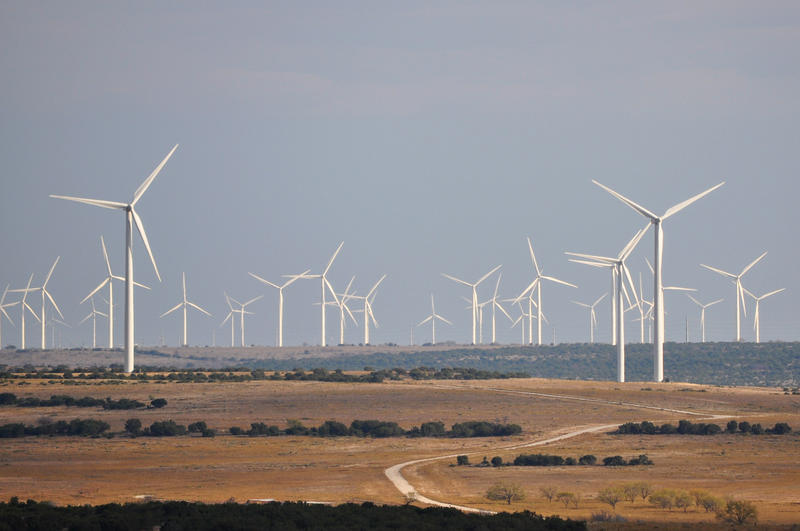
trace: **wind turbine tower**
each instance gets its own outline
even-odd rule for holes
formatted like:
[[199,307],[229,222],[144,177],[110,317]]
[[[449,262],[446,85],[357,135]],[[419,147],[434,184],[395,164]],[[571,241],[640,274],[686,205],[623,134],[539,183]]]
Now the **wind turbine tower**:
[[430,321],[432,326],[432,339],[431,344],[434,345],[436,344],[435,331],[435,323],[437,319],[452,326],[452,322],[443,317],[439,315],[435,312],[434,296],[431,293],[431,307],[432,311],[431,315],[419,323],[417,326],[421,326]]
[[597,324],[597,320],[596,315],[595,308],[599,302],[607,296],[606,292],[594,302],[591,304],[587,304],[582,302],[576,301],[571,301],[575,304],[590,310],[589,315],[590,344],[594,344],[594,330]]
[[773,295],[783,292],[785,288],[778,289],[760,296],[759,298],[745,288],[742,288],[749,296],[755,300],[756,304],[754,316],[754,327],[756,335],[756,344],[760,343],[760,326],[759,305],[761,301]]
[[284,300],[283,289],[290,285],[297,280],[301,278],[309,278],[306,276],[310,271],[310,269],[298,275],[289,275],[289,280],[282,285],[278,285],[267,280],[253,273],[248,273],[254,278],[262,283],[272,287],[278,289],[279,293],[278,314],[278,329],[277,333],[278,337],[277,346],[282,348],[283,344],[283,316]]
[[13,325],[13,321],[7,312],[6,308],[12,307],[20,303],[20,301],[16,301],[12,303],[5,303],[5,298],[9,290],[9,285],[7,285],[0,300],[0,319],[0,349],[4,348],[3,347],[2,338],[2,318],[4,317]]
[[663,231],[662,223],[671,216],[708,194],[722,186],[724,181],[707,190],[671,207],[661,216],[655,214],[629,199],[593,179],[594,183],[618,199],[643,216],[649,219],[654,226],[654,261],[655,265],[654,282],[654,317],[655,321],[654,346],[654,380],[661,383],[664,379],[663,372],[664,315],[662,273]]
[[201,312],[210,317],[212,316],[209,312],[195,304],[187,300],[185,271],[182,275],[183,300],[169,310],[163,313],[160,317],[162,318],[182,307],[183,311],[183,333],[182,340],[183,338],[182,346],[189,346],[187,328],[187,308],[191,307]]
[[471,287],[472,291],[472,345],[476,345],[477,333],[478,305],[477,286],[502,267],[500,264],[479,279],[474,283],[470,283],[447,274],[442,273],[443,276],[458,283]]
[[125,372],[131,373],[134,369],[134,289],[132,248],[133,244],[133,226],[135,225],[148,253],[157,278],[162,281],[140,217],[135,210],[136,205],[161,170],[177,148],[177,143],[161,162],[137,189],[130,203],[126,203],[66,196],[52,195],[50,197],[68,200],[125,212],[126,222],[125,234],[126,238],[126,272],[125,281],[126,293],[125,316]]
[[718,303],[723,301],[725,299],[719,299],[707,304],[703,304],[693,297],[687,293],[687,297],[693,301],[696,305],[700,307],[701,311],[700,319],[701,335],[701,343],[705,343],[705,313],[706,309]]

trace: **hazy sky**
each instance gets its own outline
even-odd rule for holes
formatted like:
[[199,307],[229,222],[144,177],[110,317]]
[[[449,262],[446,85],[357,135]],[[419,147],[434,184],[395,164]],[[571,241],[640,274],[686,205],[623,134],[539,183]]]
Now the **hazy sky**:
[[[470,290],[441,277],[442,271],[472,281],[502,263],[501,296],[515,296],[533,279],[525,238],[529,236],[545,273],[576,283],[579,289],[544,285],[544,308],[559,341],[586,341],[587,314],[569,299],[590,302],[609,289],[608,273],[567,262],[564,250],[615,255],[645,220],[592,183],[594,178],[658,213],[723,180],[728,184],[665,222],[664,284],[696,287],[701,300],[726,299],[707,314],[707,337],[712,340],[733,339],[734,289],[724,278],[699,268],[700,261],[736,273],[766,249],[770,254],[745,277],[745,287],[759,294],[785,286],[788,291],[762,303],[762,339],[800,340],[797,265],[800,85],[800,6],[795,2],[236,2],[7,2],[0,3],[0,153],[3,163],[0,199],[0,282],[21,288],[33,272],[37,286],[57,255],[62,257],[49,286],[72,328],[61,332],[65,345],[91,344],[91,324],[76,325],[90,308],[77,304],[104,276],[99,236],[105,235],[115,273],[124,273],[124,216],[118,212],[47,198],[57,193],[125,202],[175,143],[180,147],[138,205],[163,279],[159,285],[139,239],[134,249],[136,279],[154,288],[136,293],[136,343],[179,342],[180,316],[157,317],[180,300],[180,273],[187,272],[190,299],[215,315],[190,314],[190,343],[229,342],[229,329],[217,327],[227,312],[222,290],[243,301],[264,293],[246,324],[247,343],[275,344],[277,294],[246,275],[249,270],[276,282],[282,274],[321,270],[341,240],[346,243],[329,276],[338,290],[353,276],[360,295],[386,272],[373,307],[381,328],[372,332],[373,343],[408,342],[411,328],[429,314],[429,293],[436,293],[438,311],[456,324],[437,328],[437,339],[469,340],[470,316],[462,299]],[[303,281],[286,288],[286,344],[319,343],[319,282]],[[667,340],[683,340],[687,314],[693,340],[698,336],[699,310],[681,293],[666,295]],[[629,261],[636,278],[642,271],[649,300],[653,283],[643,259],[654,251],[650,232]],[[600,340],[610,340],[608,304],[599,306]],[[3,322],[3,343],[19,344],[19,330]],[[338,342],[338,314],[329,310],[329,342]],[[500,341],[520,341],[505,320],[499,329]],[[752,306],[749,301],[743,336],[752,338]],[[347,329],[347,342],[362,341],[361,326]],[[416,343],[429,340],[430,328],[415,328]],[[492,295],[494,277],[480,288],[481,300]],[[628,321],[628,340],[639,337],[635,323]]]

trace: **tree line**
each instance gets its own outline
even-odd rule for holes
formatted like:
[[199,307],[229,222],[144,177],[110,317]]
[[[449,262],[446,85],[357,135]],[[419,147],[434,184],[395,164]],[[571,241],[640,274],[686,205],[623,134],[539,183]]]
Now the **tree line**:
[[151,400],[149,405],[134,399],[122,398],[115,400],[109,397],[104,399],[89,397],[83,397],[77,398],[66,395],[53,395],[48,399],[41,399],[37,397],[18,397],[13,393],[5,392],[0,394],[0,406],[33,407],[54,407],[58,406],[77,407],[100,407],[107,410],[126,410],[144,408],[159,408],[165,406],[167,403],[166,399],[160,398]]
[[[724,431],[719,425],[711,423],[693,423],[687,420],[681,420],[677,426],[668,423],[657,426],[648,420],[640,423],[630,422],[620,425],[614,434],[622,434],[668,435],[675,434],[702,435],[716,435]],[[760,423],[752,424],[746,421],[737,422],[736,420],[731,420],[726,424],[724,432],[729,434],[737,433],[758,435],[767,434],[783,435],[791,433],[792,429],[787,422],[778,422],[771,428],[763,428]]]
[[[474,466],[485,467],[490,466],[494,467],[507,466],[592,466],[598,463],[597,457],[591,454],[584,455],[577,458],[545,454],[520,454],[510,462],[504,462],[501,456],[494,456],[490,461],[485,456],[482,462]],[[645,453],[627,460],[620,456],[612,456],[601,459],[603,466],[629,466],[650,465],[654,464]],[[470,466],[468,455],[457,455],[456,460],[456,466]]]

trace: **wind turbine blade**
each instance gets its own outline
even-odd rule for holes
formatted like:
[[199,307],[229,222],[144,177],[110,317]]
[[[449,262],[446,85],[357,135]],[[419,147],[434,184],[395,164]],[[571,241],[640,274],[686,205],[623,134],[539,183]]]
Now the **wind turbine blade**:
[[87,321],[87,320],[95,315],[94,312],[91,312],[79,322],[78,325],[80,325]]
[[512,320],[512,317],[510,315],[504,308],[501,304],[495,301],[495,306],[510,320]]
[[328,279],[323,276],[322,278],[323,278],[325,285],[329,290],[333,297],[336,304],[338,305],[340,304],[339,299]]
[[186,304],[210,317],[214,317],[209,312],[195,304],[187,301]]
[[651,274],[654,274],[654,269],[652,265],[647,257],[644,257],[645,261],[648,267],[651,272]]
[[569,302],[571,302],[582,307],[589,308],[593,307],[592,306],[588,304],[581,302],[572,300]]
[[170,158],[179,145],[177,143],[161,162],[137,189],[130,206],[135,206],[138,201],[151,184],[166,163]]
[[262,296],[264,295],[259,295],[259,296],[252,298],[240,306],[245,307],[254,302],[264,297]]
[[757,258],[746,267],[744,269],[740,274],[740,278],[742,276],[757,263],[766,256],[767,252],[765,251],[764,253]]
[[58,306],[55,301],[51,294],[46,290],[43,287],[42,289],[44,293],[47,297],[50,302],[56,310],[61,318],[63,319],[64,317]]
[[[633,293],[637,308],[640,304],[639,299],[636,291],[636,287],[633,281],[629,270],[624,263],[621,266],[624,271],[627,280],[629,284],[630,288]],[[619,279],[624,285],[623,279]],[[629,305],[631,304],[629,298],[628,300]],[[626,291],[626,298],[627,296],[627,289]]]
[[310,271],[310,269],[308,269],[302,273],[298,275],[292,275],[290,279],[281,286],[281,288],[284,288],[288,286],[298,280],[298,279],[305,278],[306,276]]
[[89,299],[108,283],[111,280],[108,276],[106,279],[105,279],[92,291],[80,302],[81,304],[85,302]]
[[449,279],[462,284],[472,287],[472,284],[447,274],[443,273],[442,274],[443,276]]
[[445,318],[437,314],[435,317],[444,322],[450,325],[453,325],[453,323]]
[[240,302],[233,298],[234,297],[227,296],[227,297],[229,300],[229,305],[230,307],[230,302],[232,302],[238,305],[243,306]]
[[565,252],[566,255],[573,256],[585,259],[598,261],[612,263],[616,263],[619,259],[615,258],[600,256],[581,253],[569,252]]
[[54,262],[45,278],[45,280],[42,286],[43,290],[47,285],[49,281],[56,266],[60,259],[60,255],[59,257],[58,255]]
[[495,292],[494,290],[493,300],[496,300],[499,289],[499,285],[502,278],[502,274],[501,272],[498,276],[496,283]]
[[344,242],[342,241],[332,256],[322,274],[323,277],[327,274],[332,265],[332,264],[340,251],[342,247]]
[[528,287],[523,290],[520,294],[514,301],[514,303],[516,303],[520,301],[526,294],[534,288],[539,281],[539,277],[537,277]]
[[698,301],[698,300],[691,296],[692,295],[687,294],[687,297],[693,301],[696,304],[702,308],[704,305]]
[[570,259],[567,261],[571,262],[600,268],[613,268],[615,264],[609,263],[605,263],[593,262],[585,260]]
[[744,294],[744,288],[740,281],[737,282],[737,283],[739,295],[741,299],[742,306],[742,310],[745,317],[747,316],[746,309],[745,299]]
[[571,287],[575,288],[579,287],[571,283],[564,281],[561,280],[554,277],[546,276],[542,275],[541,278],[544,279],[557,283]]
[[434,315],[432,315],[426,318],[418,324],[417,325],[417,326],[421,326],[434,318]]
[[698,290],[694,288],[689,288],[674,286],[664,286],[662,289],[665,291],[674,291],[695,292]]
[[502,265],[498,265],[493,269],[479,279],[474,285],[476,286],[478,285],[502,267]]
[[32,307],[26,302],[24,302],[23,305],[33,316],[37,321],[37,322],[41,322],[41,320]]
[[12,305],[19,304],[17,303],[19,302],[4,306],[0,306],[0,311],[12,325],[13,326],[15,326],[13,321],[10,316],[7,312],[5,308],[9,306],[14,306]]
[[708,194],[722,186],[725,182],[723,181],[707,190],[688,199],[668,209],[664,214],[661,219],[664,220],[698,200]]
[[366,296],[368,298],[374,293],[377,288],[386,277],[388,275],[384,274],[375,284]]
[[765,294],[760,297],[759,296],[759,300],[762,300],[766,298],[781,292],[784,291],[785,291],[786,288],[780,288],[782,289],[775,290],[766,294]]
[[183,301],[186,302],[187,301],[186,292],[186,287],[185,272],[182,272],[182,279],[183,297]]
[[654,214],[640,205],[625,197],[613,190],[593,179],[592,182],[600,187],[642,215],[654,221],[659,217]]
[[343,307],[346,311],[349,316],[353,322],[353,323],[357,325],[358,324],[353,314],[347,305],[343,303]]
[[651,224],[649,222],[644,228],[637,232],[631,240],[630,240],[619,254],[618,257],[621,260],[625,260],[633,251],[646,233],[649,228]]
[[[138,282],[134,281],[134,286],[150,290],[151,288]],[[123,278],[122,280],[124,280]]]
[[232,318],[233,312],[231,312],[233,311],[229,312],[225,318],[221,323],[219,326],[221,327],[222,326]]
[[531,241],[529,237],[527,237],[527,241],[532,262],[538,275],[540,275],[541,272],[533,250]]
[[733,274],[727,272],[720,269],[715,268],[701,263],[700,266],[717,273],[730,278],[735,279],[737,278],[737,276]]
[[101,234],[100,240],[101,238],[101,246],[103,254],[107,267],[108,274],[109,276],[113,276],[112,270],[110,265],[110,261],[108,255],[103,236]]
[[[255,274],[251,272],[248,272],[249,275],[259,281],[265,284],[275,288],[277,289],[281,289],[281,287]],[[296,280],[299,277],[295,277],[285,284],[287,285]]]
[[69,196],[53,195],[52,194],[48,197],[67,200],[101,207],[103,208],[125,210],[128,205],[124,203],[102,200],[83,198]]
[[725,299],[718,299],[706,305],[706,309],[707,308],[723,301]]
[[141,237],[152,263],[154,270],[159,282],[161,282],[161,278],[148,240],[147,236],[142,223],[141,219],[136,211],[131,207],[131,213],[135,223],[138,231]]
[[183,306],[183,302],[179,303],[176,306],[165,312],[159,316],[162,318],[167,315],[180,308]]
[[603,293],[592,305],[593,306],[595,306],[607,296],[607,293]]

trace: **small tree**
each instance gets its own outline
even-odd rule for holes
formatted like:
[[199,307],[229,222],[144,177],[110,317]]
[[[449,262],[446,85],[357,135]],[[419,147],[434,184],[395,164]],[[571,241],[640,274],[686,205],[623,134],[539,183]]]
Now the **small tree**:
[[750,423],[746,421],[741,421],[743,422],[739,422],[738,427],[740,431],[740,432],[745,433],[745,434],[750,432],[750,427],[751,427]]
[[457,458],[457,465],[461,466],[465,466],[469,465],[469,460],[467,455],[458,455]]
[[505,483],[497,483],[488,489],[485,497],[491,500],[504,500],[510,505],[512,501],[520,501],[525,499],[525,494],[523,489],[517,484]]
[[593,455],[589,454],[580,457],[578,463],[581,465],[593,465],[597,462],[597,458]]
[[499,456],[494,456],[491,460],[491,462],[492,466],[497,467],[502,466],[503,462],[502,458]]
[[152,408],[162,408],[166,406],[167,404],[167,400],[163,398],[156,398],[151,401],[150,406]]
[[208,427],[205,421],[200,421],[189,424],[187,428],[189,433],[202,433],[209,428]]
[[675,503],[675,492],[669,489],[661,489],[649,495],[649,501],[654,505],[663,509],[667,509],[672,510]]
[[570,504],[574,503],[575,499],[575,494],[570,492],[561,492],[556,495],[556,499],[564,504],[565,509],[569,507]]
[[136,418],[131,418],[126,421],[125,426],[125,431],[134,436],[139,435],[141,432],[142,424],[140,420]]
[[757,520],[757,509],[753,503],[746,501],[729,499],[725,504],[717,513],[717,517],[723,520],[739,524],[743,524],[752,521],[754,524]]
[[617,504],[624,499],[624,491],[619,487],[608,487],[603,489],[598,493],[597,498],[600,501],[604,503],[609,504],[614,511]]
[[612,457],[607,457],[603,459],[604,466],[626,466],[627,462],[620,456],[610,456]]
[[738,429],[738,425],[737,421],[733,420],[732,420],[727,423],[726,427],[726,431],[729,433],[736,433],[737,429]]
[[548,499],[549,502],[552,502],[553,498],[557,495],[557,489],[552,486],[545,486],[538,489],[544,498]]
[[642,500],[646,500],[653,490],[651,485],[646,482],[638,482],[635,484],[638,489],[638,493]]
[[701,505],[707,513],[709,512],[713,512],[717,513],[725,504],[723,500],[715,496],[708,494],[701,500]]
[[688,507],[692,505],[693,501],[693,497],[685,490],[679,490],[675,492],[674,502],[674,506],[680,509],[683,509],[684,512],[687,512]]
[[756,424],[751,425],[750,430],[751,433],[755,435],[761,435],[764,433],[764,429],[760,423],[756,423]]
[[634,503],[639,494],[638,483],[627,483],[622,486],[623,496],[624,500]]

